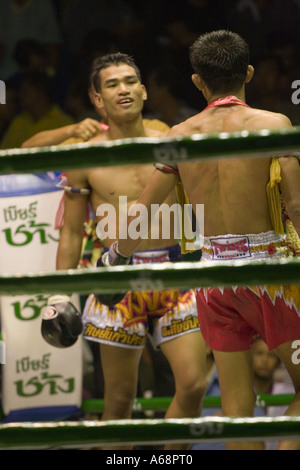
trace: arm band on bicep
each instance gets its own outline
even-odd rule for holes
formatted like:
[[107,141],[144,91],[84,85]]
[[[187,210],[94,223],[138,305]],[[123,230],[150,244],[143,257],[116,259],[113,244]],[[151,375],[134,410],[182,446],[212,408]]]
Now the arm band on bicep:
[[83,195],[87,195],[90,194],[90,189],[86,188],[75,188],[68,186],[64,186],[63,189],[66,192],[74,193]]
[[169,173],[178,174],[178,168],[175,166],[166,165],[161,163],[154,163],[155,168],[162,171],[166,173]]
[[66,177],[65,173],[64,173],[60,175],[60,177],[61,179],[59,183],[56,184],[56,187],[60,188],[66,192],[74,193],[83,195],[87,195],[90,194],[90,189],[88,188],[74,188],[68,185],[67,177]]

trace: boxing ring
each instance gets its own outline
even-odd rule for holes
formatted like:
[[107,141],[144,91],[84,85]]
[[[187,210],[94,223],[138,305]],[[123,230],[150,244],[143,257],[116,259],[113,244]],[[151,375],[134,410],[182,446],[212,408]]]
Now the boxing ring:
[[[0,449],[77,448],[111,445],[147,445],[171,443],[223,442],[236,440],[251,441],[257,440],[300,439],[300,417],[281,417],[271,418],[225,418],[217,417],[186,419],[140,419],[109,421],[88,420],[76,421],[0,423]],[[150,138],[121,139],[116,141],[93,144],[78,144],[28,149],[12,149],[0,152],[0,174],[44,172],[139,163],[153,163],[157,161],[167,164],[211,159],[255,157],[259,154],[267,157],[297,152],[300,148],[300,127],[275,131],[263,130],[259,131],[196,135],[188,137],[154,139]],[[296,258],[283,258],[275,260],[253,261],[231,261],[211,264],[203,262],[185,262],[72,270],[21,274],[1,274],[0,295],[22,294],[57,293],[63,284],[65,291],[80,294],[126,292],[130,290],[185,289],[220,286],[229,287],[233,285],[300,283],[300,260]],[[260,406],[289,404],[293,396],[259,396]],[[138,402],[134,405],[140,409],[166,409],[169,399],[160,398],[159,404],[152,399]],[[83,412],[102,412],[103,401],[83,401]],[[203,406],[220,406],[219,398],[207,399]]]

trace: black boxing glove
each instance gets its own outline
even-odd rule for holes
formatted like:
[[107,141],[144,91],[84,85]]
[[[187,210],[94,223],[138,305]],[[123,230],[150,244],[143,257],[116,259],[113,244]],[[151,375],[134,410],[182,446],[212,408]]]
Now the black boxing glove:
[[71,298],[65,295],[53,295],[49,297],[47,305],[42,316],[41,332],[45,341],[52,346],[59,348],[66,348],[72,346],[77,340],[82,331],[81,315],[71,301]]
[[[96,265],[98,267],[107,267],[119,265],[125,265],[130,263],[130,257],[125,257],[119,253],[118,248],[118,242],[114,242],[110,247],[108,251],[107,251],[97,260]],[[119,302],[122,301],[126,293],[122,293],[106,294],[101,293],[99,294],[95,294],[95,298],[102,304],[109,306],[113,306]]]

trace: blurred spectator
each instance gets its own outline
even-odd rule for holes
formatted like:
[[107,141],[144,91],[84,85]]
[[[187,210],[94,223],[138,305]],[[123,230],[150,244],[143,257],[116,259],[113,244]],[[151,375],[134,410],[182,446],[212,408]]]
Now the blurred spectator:
[[190,78],[193,72],[190,64],[188,50],[190,45],[194,42],[201,32],[227,27],[226,14],[226,3],[222,0],[188,0],[184,2],[181,0],[164,0],[159,8],[154,2],[149,1],[146,5],[147,16],[144,16],[146,38],[143,44],[138,46],[143,48],[144,58],[139,55],[139,61],[143,70],[151,71],[151,66],[156,67],[160,65],[171,64],[177,68],[177,74],[181,83],[181,97],[185,100],[188,105],[193,107],[194,100],[199,100],[199,95]]
[[[182,45],[189,46],[202,33],[207,32],[212,30],[223,29],[226,27],[225,22],[225,10],[226,12],[224,0],[214,0],[213,2],[210,0],[186,0],[184,3],[180,0],[172,0],[170,6],[168,14],[167,29],[172,39],[181,42]],[[180,32],[185,33],[182,35],[176,34]]]
[[15,48],[19,41],[26,39],[33,39],[37,40],[45,46],[46,53],[53,68],[57,67],[61,37],[57,19],[52,4],[50,0],[1,0],[0,31],[1,31],[0,48],[0,75],[1,79],[6,80],[19,70],[14,57]]
[[146,79],[147,99],[144,114],[146,118],[161,120],[171,126],[177,124],[198,113],[200,108],[200,101],[199,104],[199,108],[193,108],[186,103],[183,96],[184,83],[177,69],[170,66],[155,68],[150,72]]
[[281,88],[282,98],[290,100],[290,96],[291,84],[300,77],[300,62],[297,41],[293,32],[283,34],[282,31],[271,35],[269,39],[269,50],[278,60],[280,62],[282,74],[281,81],[285,85]]
[[[269,351],[265,342],[260,338],[255,341],[253,346],[252,359],[253,364],[254,384],[256,393],[269,395],[294,394],[295,390],[286,370],[278,357],[274,351]],[[274,407],[261,408],[262,414],[260,415],[272,417],[283,416],[288,406],[272,406]],[[278,442],[274,441],[265,441],[265,450],[276,450]]]
[[299,107],[293,104],[291,100],[292,91],[291,89],[292,81],[287,80],[287,75],[279,58],[273,54],[269,54],[261,58],[255,68],[255,73],[251,83],[250,81],[247,91],[247,102],[250,106],[261,109],[266,109],[273,112],[278,112],[287,115],[293,124],[294,125],[300,125],[300,111]]
[[19,68],[20,72],[24,73],[32,71],[36,71],[47,72],[50,76],[52,72],[51,66],[48,62],[48,59],[44,45],[40,41],[33,39],[25,39],[17,42],[14,52],[14,58]]
[[249,84],[247,94],[247,102],[254,107],[275,111],[278,102],[281,101],[283,82],[282,68],[279,60],[274,55],[268,54],[261,58],[255,68],[255,72],[252,80]]
[[269,351],[267,346],[265,342],[260,338],[258,338],[253,345],[252,354],[253,373],[254,379],[254,385],[256,393],[261,394],[269,394],[273,393],[274,381],[274,375],[281,362],[277,355],[274,351]]
[[300,44],[299,21],[300,23],[300,8],[298,3],[294,0],[276,0],[274,3],[274,0],[268,0],[268,11],[269,17],[266,21],[265,28],[269,38],[276,34],[279,38],[281,37],[283,42],[285,41],[285,37],[292,35],[297,49],[299,48]]
[[75,60],[69,61],[67,58],[68,66],[68,72],[71,77],[71,81],[74,74],[77,77],[85,77],[85,71],[90,69],[92,62],[99,57],[111,53],[119,52],[118,40],[115,35],[101,28],[97,28],[88,32],[84,38],[82,45]]
[[300,38],[299,31],[300,9],[298,4],[293,0],[239,0],[232,9],[229,15],[228,25],[229,29],[241,34],[244,39],[248,42],[251,51],[252,63],[254,64],[267,52],[268,42],[272,34],[276,33],[283,35],[291,31],[295,34],[297,45]]
[[68,113],[73,117],[76,122],[78,122],[86,118],[99,119],[99,114],[93,105],[88,92],[88,86],[85,80],[80,78],[78,79],[75,78],[71,83],[66,93],[65,102],[65,108]]
[[[252,362],[254,381],[255,393],[260,394],[265,394],[294,393],[294,389],[289,379],[283,380],[282,373],[282,364],[275,352],[268,350],[267,346],[263,340],[258,338],[253,345],[252,354]],[[207,388],[206,397],[215,396],[220,398],[220,388],[216,368],[211,350],[207,346],[207,372],[206,376],[207,382]],[[286,408],[275,407],[271,407],[267,409],[260,406],[256,406],[254,412],[254,417],[267,416],[279,416],[283,414]],[[225,450],[225,444],[221,442],[219,443],[197,443],[192,446],[192,450]],[[222,410],[215,408],[203,408],[202,416],[222,416]],[[276,443],[265,442],[265,450],[276,449]]]
[[25,39],[18,42],[13,52],[13,57],[17,66],[17,71],[6,81],[17,90],[19,90],[22,80],[23,75],[32,72],[42,72],[47,74],[50,76],[54,76],[55,72],[48,56],[47,55],[45,46],[40,41],[33,39]]
[[[151,0],[144,0],[143,5],[143,13],[139,10],[139,14],[144,22],[147,29],[147,34],[151,36],[151,40],[155,39],[155,36],[168,37],[170,42],[174,41],[188,46],[203,32],[220,28],[224,28],[226,24],[226,1],[222,0],[188,0],[184,2],[181,0],[165,0],[157,8],[157,4]],[[180,31],[183,35],[175,34]]]
[[73,123],[73,119],[60,109],[53,99],[53,83],[51,78],[45,74],[38,72],[33,72],[24,75],[20,89],[19,100],[21,112],[13,120],[5,133],[1,142],[1,148],[3,149],[20,147],[23,142],[35,134],[43,130],[53,129]]
[[246,40],[250,47],[251,53],[251,61],[254,65],[260,57],[266,52],[266,33],[265,26],[269,16],[268,0],[239,0],[232,10],[229,16],[229,29],[240,34]]
[[138,27],[138,22],[134,12],[129,3],[122,0],[76,0],[64,11],[63,24],[63,30],[67,52],[71,55],[71,58],[78,56],[80,50],[83,46],[85,39],[90,32],[94,30],[100,29],[104,32],[106,31],[116,36],[118,41],[122,41],[122,50],[126,50],[126,40]]

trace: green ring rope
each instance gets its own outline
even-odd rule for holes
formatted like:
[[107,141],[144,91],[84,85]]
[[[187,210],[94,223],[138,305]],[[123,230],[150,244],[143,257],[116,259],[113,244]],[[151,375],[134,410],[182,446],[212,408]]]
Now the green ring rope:
[[[286,130],[231,133],[204,135],[196,135],[190,138],[162,139],[125,139],[108,143],[90,145],[86,144],[29,149],[13,149],[0,152],[0,174],[29,173],[113,165],[136,163],[138,154],[140,163],[152,163],[157,160],[166,163],[205,159],[262,155],[269,156],[290,153],[300,148],[300,128]],[[12,423],[0,425],[0,448],[25,448],[86,445],[153,443],[177,442],[222,441],[235,439],[252,440],[265,437],[278,439],[284,437],[299,439],[300,431],[300,418],[281,418],[202,418],[191,420],[130,420],[99,422],[25,423]],[[225,263],[220,266],[206,267],[197,263],[176,263],[171,267],[156,267],[137,269],[137,267],[115,268],[100,268],[96,270],[75,271],[8,276],[1,276],[0,294],[54,292],[64,283],[64,289],[80,293],[93,292],[110,292],[134,290],[143,290],[148,283],[147,289],[160,288],[188,288],[202,286],[231,285],[246,285],[260,283],[300,282],[299,264],[298,260],[280,260],[275,262]],[[185,280],[179,280],[178,269],[185,274]]]
[[[172,401],[172,397],[154,397],[150,398],[137,398],[134,403],[133,410],[139,412],[151,410],[152,411],[166,411]],[[293,394],[280,394],[276,395],[262,394],[257,394],[256,407],[283,406],[288,406],[291,402],[294,396]],[[104,409],[104,399],[88,399],[82,401],[81,411],[88,413],[102,413]],[[209,397],[205,397],[203,403],[203,408],[221,408],[221,397],[215,396],[211,396]]]
[[256,441],[263,439],[280,439],[299,440],[300,432],[300,417],[252,418],[229,418],[214,417],[210,418],[182,419],[150,419],[103,421],[55,422],[17,423],[0,424],[0,448],[5,449],[67,447],[93,446],[124,444],[131,445],[142,444],[185,443],[193,443],[206,441],[213,442],[223,442],[235,440]]
[[71,168],[76,169],[104,166],[125,165],[135,163],[151,163],[158,161],[163,163],[184,162],[195,160],[205,160],[213,158],[221,158],[251,156],[257,157],[257,154],[269,156],[289,153],[300,150],[300,126],[289,129],[274,130],[246,131],[229,133],[197,134],[188,137],[164,138],[141,138],[123,139],[107,142],[90,144],[86,143],[61,146],[38,147],[26,149],[10,149],[0,151],[0,174],[45,172],[50,171],[64,171]]
[[64,291],[82,294],[93,292],[107,293],[149,290],[173,289],[177,288],[182,290],[200,287],[218,286],[229,287],[236,285],[240,286],[262,284],[300,284],[300,258],[281,258],[276,260],[232,261],[216,263],[212,266],[204,262],[184,262],[129,266],[119,266],[104,268],[93,268],[37,273],[32,273],[16,275],[4,274],[0,276],[0,295],[54,293],[61,292],[63,286]]

